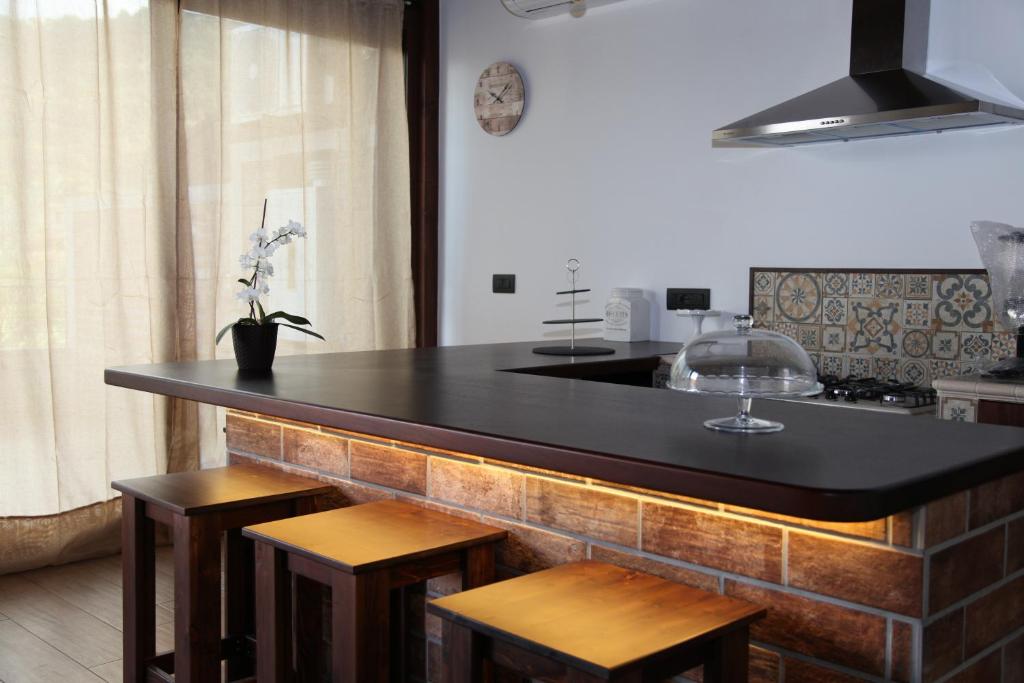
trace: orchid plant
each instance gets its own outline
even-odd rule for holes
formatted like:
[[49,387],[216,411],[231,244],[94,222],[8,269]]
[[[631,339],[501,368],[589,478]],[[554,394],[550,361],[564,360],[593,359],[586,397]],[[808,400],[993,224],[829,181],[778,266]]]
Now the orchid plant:
[[269,280],[274,274],[274,269],[270,259],[279,248],[290,243],[296,238],[306,238],[306,228],[299,223],[290,219],[287,225],[271,232],[266,231],[265,224],[267,203],[265,199],[261,227],[250,235],[251,249],[239,257],[239,263],[244,271],[252,270],[249,278],[240,278],[236,281],[244,286],[235,297],[249,305],[249,316],[241,318],[221,329],[215,338],[218,344],[225,334],[236,325],[254,325],[279,324],[321,339],[325,339],[319,334],[300,325],[312,325],[307,319],[281,311],[266,314],[259,298],[270,294]]

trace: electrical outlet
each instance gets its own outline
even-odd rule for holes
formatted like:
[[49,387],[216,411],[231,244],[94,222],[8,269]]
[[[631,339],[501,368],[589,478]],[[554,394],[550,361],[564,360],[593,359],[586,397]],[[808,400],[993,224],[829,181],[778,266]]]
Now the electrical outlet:
[[492,279],[492,293],[515,293],[516,278],[515,274],[493,274]]
[[666,291],[666,304],[667,310],[710,310],[710,289],[698,289],[668,288]]

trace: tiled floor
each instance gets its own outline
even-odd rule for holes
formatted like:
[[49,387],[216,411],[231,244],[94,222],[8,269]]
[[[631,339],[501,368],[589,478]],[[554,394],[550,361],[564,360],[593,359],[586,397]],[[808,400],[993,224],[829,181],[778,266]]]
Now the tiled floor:
[[[122,682],[121,661],[122,632],[120,556],[105,558],[16,574],[0,576],[0,683],[37,683]],[[169,547],[158,550],[156,595],[157,651],[173,648],[173,572]]]

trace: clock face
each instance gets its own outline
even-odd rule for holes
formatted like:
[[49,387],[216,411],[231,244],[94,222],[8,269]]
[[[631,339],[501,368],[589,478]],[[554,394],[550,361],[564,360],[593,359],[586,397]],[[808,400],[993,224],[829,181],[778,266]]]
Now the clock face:
[[508,63],[498,62],[485,69],[478,81],[474,97],[474,108],[477,122],[485,132],[498,136],[505,135],[515,128],[523,113],[525,102],[525,88],[521,77],[515,67]]

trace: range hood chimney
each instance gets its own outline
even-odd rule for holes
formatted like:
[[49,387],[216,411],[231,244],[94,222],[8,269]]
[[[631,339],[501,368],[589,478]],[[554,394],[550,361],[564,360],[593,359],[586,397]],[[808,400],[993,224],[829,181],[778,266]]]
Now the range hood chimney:
[[850,75],[817,89],[714,131],[711,139],[716,146],[786,146],[955,130],[1024,122],[1024,110],[984,100],[959,92],[924,76],[927,58],[930,0],[853,0],[850,66]]

